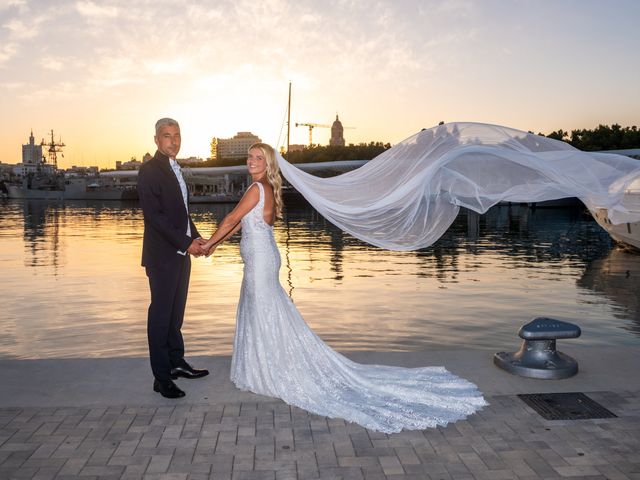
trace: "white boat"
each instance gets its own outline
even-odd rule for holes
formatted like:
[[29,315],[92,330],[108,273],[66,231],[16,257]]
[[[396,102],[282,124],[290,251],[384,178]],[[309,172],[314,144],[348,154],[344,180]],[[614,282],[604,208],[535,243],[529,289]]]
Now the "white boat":
[[[615,224],[611,222],[607,208],[598,208],[591,212],[598,224],[604,228],[616,242],[620,243],[626,246],[630,246],[640,251],[640,221]],[[637,178],[630,186],[625,193],[622,204],[629,212],[640,216],[640,178]]]

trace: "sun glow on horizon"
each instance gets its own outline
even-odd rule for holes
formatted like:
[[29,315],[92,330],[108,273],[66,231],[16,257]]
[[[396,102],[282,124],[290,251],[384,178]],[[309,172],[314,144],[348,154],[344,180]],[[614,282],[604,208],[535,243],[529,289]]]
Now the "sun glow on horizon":
[[[290,144],[307,144],[308,130],[294,123],[332,124],[336,114],[349,129],[344,131],[347,143],[378,141],[396,143],[441,121],[476,121],[544,132],[561,129],[592,128],[600,124],[639,125],[640,97],[635,93],[640,66],[632,61],[640,35],[633,22],[640,14],[640,3],[621,0],[614,9],[604,4],[569,1],[560,3],[440,0],[395,2],[289,1],[252,2],[224,0],[213,3],[187,3],[179,11],[166,9],[162,0],[152,9],[143,1],[110,0],[106,2],[84,0],[56,2],[6,0],[0,3],[0,100],[4,120],[0,134],[0,163],[20,163],[22,146],[32,129],[38,140],[53,128],[67,144],[61,166],[97,165],[104,169],[154,150],[153,126],[158,117],[171,116],[180,122],[184,138],[180,156],[208,157],[211,137],[229,138],[241,131],[250,131],[269,143],[284,142],[288,84],[293,83]],[[313,132],[314,143],[327,144],[331,130],[317,127]]]

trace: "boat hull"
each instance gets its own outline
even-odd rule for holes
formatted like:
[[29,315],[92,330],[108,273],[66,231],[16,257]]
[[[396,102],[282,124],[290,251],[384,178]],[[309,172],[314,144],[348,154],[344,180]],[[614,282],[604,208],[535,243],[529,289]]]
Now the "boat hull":
[[594,218],[601,227],[604,228],[615,241],[624,245],[632,247],[635,249],[640,250],[640,222],[616,224],[612,224],[609,218],[607,209],[603,208],[598,208],[593,214]]
[[29,189],[14,185],[7,185],[7,192],[8,198],[19,199],[35,199],[58,200],[64,200],[64,190]]

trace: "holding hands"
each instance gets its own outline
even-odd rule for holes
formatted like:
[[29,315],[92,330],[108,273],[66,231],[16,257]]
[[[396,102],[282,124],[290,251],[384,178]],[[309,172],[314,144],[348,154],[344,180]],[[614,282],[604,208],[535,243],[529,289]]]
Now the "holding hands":
[[204,255],[208,256],[208,249],[204,247],[207,241],[201,238],[198,238],[193,240],[191,244],[187,250],[188,253],[196,257]]
[[213,235],[208,241],[204,242],[202,246],[205,251],[205,256],[208,257],[212,255],[218,246],[220,242],[214,242],[213,239]]
[[218,245],[206,240],[201,238],[198,238],[193,240],[187,251],[191,255],[195,257],[203,256],[208,257],[212,255]]

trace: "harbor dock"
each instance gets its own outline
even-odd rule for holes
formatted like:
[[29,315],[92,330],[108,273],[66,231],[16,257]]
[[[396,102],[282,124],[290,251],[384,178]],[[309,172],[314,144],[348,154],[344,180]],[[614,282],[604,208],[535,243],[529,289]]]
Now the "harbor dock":
[[[237,390],[229,380],[230,356],[193,357],[193,364],[211,370],[211,375],[199,380],[178,380],[188,396],[177,401],[165,399],[151,390],[152,379],[147,358],[0,360],[0,479],[31,478],[232,479],[557,479],[562,478],[615,479],[639,479],[640,471],[640,352],[634,347],[587,346],[565,342],[558,347],[579,362],[580,372],[565,380],[539,380],[512,375],[492,365],[493,352],[485,349],[437,350],[414,352],[357,352],[346,354],[355,361],[407,366],[444,365],[448,370],[477,384],[490,405],[463,421],[422,431],[406,431],[389,435],[371,431],[345,421],[315,416],[277,400]],[[573,420],[546,420],[518,397],[520,393],[582,392],[617,417]]]

